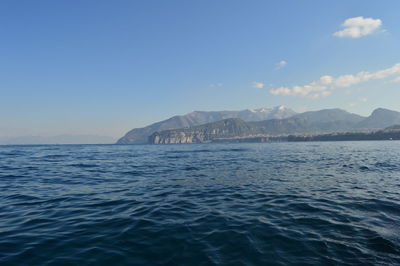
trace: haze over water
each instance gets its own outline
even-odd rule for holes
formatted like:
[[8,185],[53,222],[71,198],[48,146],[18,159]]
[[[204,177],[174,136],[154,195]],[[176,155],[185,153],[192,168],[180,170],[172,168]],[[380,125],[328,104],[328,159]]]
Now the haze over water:
[[0,264],[5,265],[90,265],[130,264],[205,265],[289,265],[293,264],[388,265],[400,264],[400,142],[396,141],[373,142],[277,143],[255,144],[217,144],[144,146],[92,145],[21,146],[0,146]]

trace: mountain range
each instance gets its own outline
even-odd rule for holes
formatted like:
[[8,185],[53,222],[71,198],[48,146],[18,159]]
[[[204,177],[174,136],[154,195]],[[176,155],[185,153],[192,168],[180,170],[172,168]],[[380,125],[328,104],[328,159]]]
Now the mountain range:
[[290,117],[296,114],[294,111],[283,106],[278,106],[271,108],[249,109],[238,111],[195,111],[185,115],[175,116],[160,122],[158,122],[142,128],[137,128],[133,129],[117,141],[117,144],[144,144],[148,143],[149,136],[156,132],[159,132],[165,130],[175,129],[191,127],[208,123],[215,122],[230,118],[237,118],[246,121],[260,121],[272,119],[282,119]]
[[350,113],[340,109],[328,109],[291,115],[290,117],[281,119],[270,119],[259,121],[247,121],[237,118],[231,118],[201,125],[177,129],[165,130],[153,133],[149,138],[149,143],[159,144],[170,143],[195,143],[212,141],[216,139],[220,139],[255,136],[275,136],[291,134],[317,134],[331,132],[366,132],[392,126],[400,123],[400,112],[380,108],[373,111],[369,117],[365,117]]

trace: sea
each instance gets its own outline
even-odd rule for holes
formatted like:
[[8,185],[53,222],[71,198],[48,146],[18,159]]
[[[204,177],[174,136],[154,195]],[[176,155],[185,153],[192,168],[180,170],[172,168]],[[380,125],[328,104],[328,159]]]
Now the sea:
[[262,143],[155,145],[54,145],[32,146],[0,146],[0,265],[400,265],[400,141],[395,141],[349,142]]

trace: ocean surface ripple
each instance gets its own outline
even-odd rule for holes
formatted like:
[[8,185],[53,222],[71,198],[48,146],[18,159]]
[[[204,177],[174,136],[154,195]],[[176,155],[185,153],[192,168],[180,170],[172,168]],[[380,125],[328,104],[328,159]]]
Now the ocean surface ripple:
[[138,145],[80,145],[0,146],[0,265],[107,265],[118,264],[175,265],[400,265],[400,141],[374,142],[278,143],[246,144]]

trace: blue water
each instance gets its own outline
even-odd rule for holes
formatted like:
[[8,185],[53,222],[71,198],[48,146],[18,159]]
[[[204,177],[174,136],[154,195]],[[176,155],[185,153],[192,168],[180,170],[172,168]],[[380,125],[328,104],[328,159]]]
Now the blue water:
[[296,264],[319,265],[400,265],[400,141],[376,142],[275,143],[269,144],[217,144],[145,146],[89,145],[33,146],[0,146],[0,265],[113,265],[133,264],[154,265],[291,265]]

